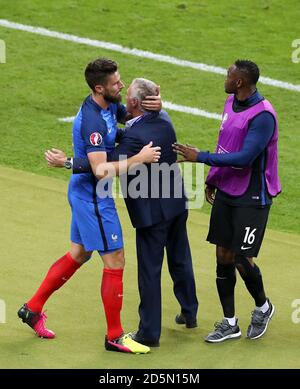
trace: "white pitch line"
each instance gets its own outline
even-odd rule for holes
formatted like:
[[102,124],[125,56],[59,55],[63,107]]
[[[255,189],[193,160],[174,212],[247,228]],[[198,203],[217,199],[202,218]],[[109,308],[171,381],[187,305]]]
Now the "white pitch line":
[[[21,24],[9,21],[4,19],[0,19],[0,26],[4,27],[28,32],[49,37],[65,40],[73,42],[101,48],[140,57],[173,64],[174,65],[196,69],[202,71],[225,75],[227,71],[225,68],[189,61],[166,55],[153,53],[152,52],[136,49],[132,49],[113,43],[86,38],[54,31],[44,28]],[[300,85],[296,85],[291,83],[261,76],[259,81],[264,84],[293,91],[300,92]]]
[[179,112],[181,112],[198,116],[201,116],[212,119],[220,120],[222,119],[222,115],[215,113],[211,113],[201,109],[185,106],[174,104],[170,102],[164,101],[163,102],[163,107],[167,109]]
[[[221,120],[222,116],[216,113],[211,113],[201,109],[185,106],[174,104],[170,102],[164,101],[163,104],[163,108],[175,111],[204,117],[211,119]],[[75,116],[70,117],[60,118],[58,120],[61,122],[73,122]]]
[[70,116],[72,117],[58,118],[58,121],[63,122],[70,123],[68,122],[73,122],[75,118],[75,116]]

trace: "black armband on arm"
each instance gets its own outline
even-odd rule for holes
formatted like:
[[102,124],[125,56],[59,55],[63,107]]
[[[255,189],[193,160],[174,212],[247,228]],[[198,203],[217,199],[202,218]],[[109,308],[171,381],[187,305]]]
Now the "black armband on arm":
[[73,159],[73,174],[86,173],[92,173],[92,171],[88,158],[77,158],[77,157]]

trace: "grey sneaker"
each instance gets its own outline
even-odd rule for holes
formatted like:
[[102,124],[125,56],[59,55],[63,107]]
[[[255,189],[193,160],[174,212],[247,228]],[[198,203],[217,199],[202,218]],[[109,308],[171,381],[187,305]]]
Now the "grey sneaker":
[[252,312],[252,315],[251,322],[248,328],[247,333],[247,337],[251,339],[257,339],[264,335],[267,329],[268,325],[269,322],[273,315],[274,315],[275,309],[274,305],[268,299],[269,307],[268,311],[264,313],[256,309]]
[[221,322],[216,322],[214,326],[215,326],[215,330],[209,334],[208,335],[205,339],[206,342],[215,343],[222,342],[228,339],[239,338],[241,337],[241,332],[239,327],[237,323],[239,321],[237,320],[236,319],[236,324],[233,326],[230,325],[227,319],[223,319],[223,321]]

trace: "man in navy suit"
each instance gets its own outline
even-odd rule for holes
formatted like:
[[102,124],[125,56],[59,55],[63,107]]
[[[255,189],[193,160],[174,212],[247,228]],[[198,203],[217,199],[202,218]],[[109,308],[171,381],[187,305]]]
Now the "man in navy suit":
[[[138,282],[140,297],[139,313],[140,317],[139,330],[133,335],[134,340],[153,347],[158,346],[161,333],[161,271],[165,247],[167,254],[168,266],[173,282],[174,293],[181,307],[181,313],[174,318],[177,324],[185,324],[187,328],[192,328],[197,326],[196,316],[198,307],[190,248],[187,233],[186,224],[188,213],[182,178],[176,160],[176,156],[172,149],[172,145],[176,140],[176,135],[169,117],[165,111],[155,112],[146,111],[140,103],[148,96],[157,94],[157,85],[151,81],[143,79],[135,79],[129,87],[126,96],[126,111],[132,114],[133,119],[127,122],[124,131],[120,130],[120,143],[114,150],[107,154],[108,161],[113,161],[133,156],[152,140],[154,146],[161,146],[161,155],[159,163],[145,165],[141,165],[126,175],[121,176],[121,184],[128,212],[133,226],[136,230],[136,244],[138,263]],[[73,173],[79,173],[88,172],[90,168],[86,159],[73,158]],[[59,166],[54,153],[48,161],[51,166]],[[62,159],[66,159],[64,153]]]

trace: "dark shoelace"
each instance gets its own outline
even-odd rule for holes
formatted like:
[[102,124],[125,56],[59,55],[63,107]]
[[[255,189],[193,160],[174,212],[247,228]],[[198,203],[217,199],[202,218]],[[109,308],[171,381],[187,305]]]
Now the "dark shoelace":
[[258,325],[262,325],[264,320],[264,316],[263,312],[259,311],[252,311],[252,315],[251,324]]
[[226,330],[231,328],[231,326],[229,325],[230,324],[223,321],[221,322],[215,322],[214,326],[216,330]]

